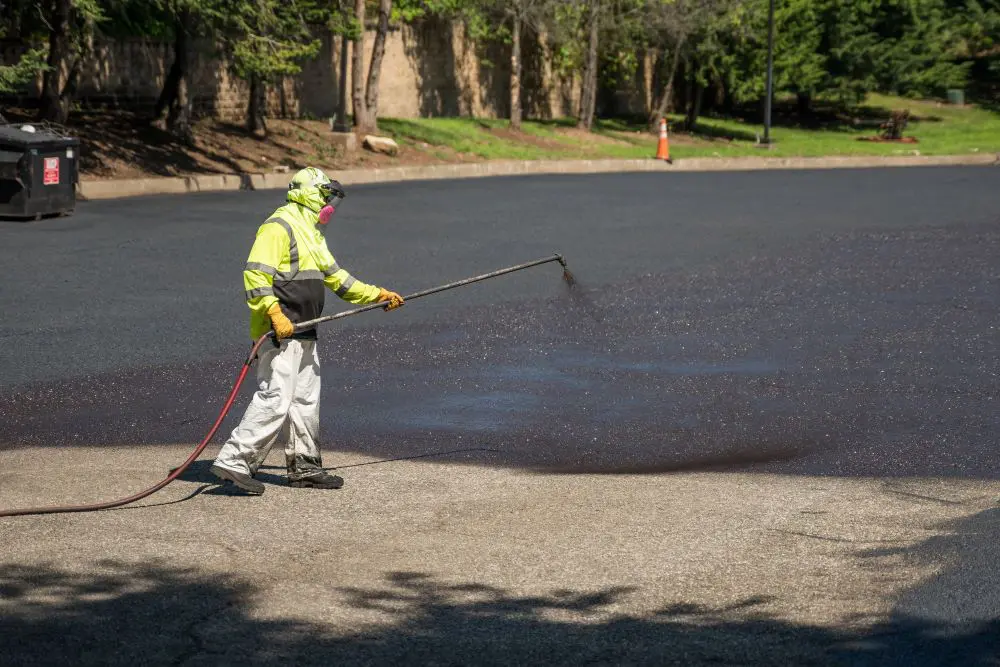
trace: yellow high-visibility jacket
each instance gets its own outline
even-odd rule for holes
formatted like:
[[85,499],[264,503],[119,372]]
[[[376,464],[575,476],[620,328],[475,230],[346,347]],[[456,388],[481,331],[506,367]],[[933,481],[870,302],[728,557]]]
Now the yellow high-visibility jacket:
[[[325,286],[350,304],[365,304],[377,301],[380,288],[357,280],[338,265],[327,247],[325,237],[317,227],[317,214],[299,204],[293,202],[279,208],[259,228],[243,273],[247,304],[251,310],[250,335],[255,340],[272,328],[267,312],[274,303],[279,303],[282,311],[294,324],[320,317],[324,306]],[[292,338],[315,340],[317,331],[313,327],[304,331],[296,331]]]

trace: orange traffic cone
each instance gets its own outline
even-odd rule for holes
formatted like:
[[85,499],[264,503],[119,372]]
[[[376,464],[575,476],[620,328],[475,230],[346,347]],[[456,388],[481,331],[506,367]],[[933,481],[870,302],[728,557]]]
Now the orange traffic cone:
[[660,124],[660,130],[657,151],[655,159],[663,160],[672,165],[672,159],[670,158],[667,120],[662,117]]

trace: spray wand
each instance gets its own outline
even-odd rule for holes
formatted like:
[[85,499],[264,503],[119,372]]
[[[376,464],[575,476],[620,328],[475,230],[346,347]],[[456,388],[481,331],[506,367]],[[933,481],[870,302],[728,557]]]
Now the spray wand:
[[[559,262],[563,269],[563,278],[570,286],[575,285],[575,279],[569,271],[565,260],[561,255],[555,254],[553,256],[528,262],[431,288],[404,296],[404,300],[408,302],[423,297],[507,274],[550,262]],[[386,301],[367,305],[354,309],[302,322],[295,325],[297,329],[302,329],[322,323],[351,316],[386,306],[389,302]]]

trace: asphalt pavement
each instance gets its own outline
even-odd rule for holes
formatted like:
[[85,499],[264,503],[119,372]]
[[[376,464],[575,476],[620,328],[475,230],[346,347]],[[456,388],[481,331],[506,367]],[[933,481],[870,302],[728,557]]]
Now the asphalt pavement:
[[[760,664],[998,664],[1000,593],[996,571],[1000,357],[1000,208],[995,168],[564,176],[351,186],[327,237],[336,258],[359,278],[406,293],[560,251],[578,281],[570,288],[551,264],[322,328],[324,463],[341,469],[349,484],[337,494],[295,494],[273,469],[263,501],[219,493],[202,463],[147,508],[82,516],[0,520],[0,638],[16,664],[47,664],[74,654],[93,664],[153,662],[327,663],[330,655],[359,663]],[[84,202],[71,218],[0,224],[0,254],[7,277],[0,292],[0,507],[107,498],[155,482],[208,428],[249,346],[240,272],[257,226],[282,200],[278,191]],[[144,638],[160,615],[172,619],[148,649],[119,650],[94,634],[103,613],[129,642]],[[249,396],[249,387],[222,430],[233,428]],[[54,661],[38,651],[54,635]],[[142,617],[128,630],[130,609]]]
[[[353,188],[328,237],[336,258],[360,278],[406,293],[557,252],[564,253],[580,283],[570,291],[553,264],[421,300],[392,314],[370,313],[324,327],[324,440],[327,447],[389,458],[459,450],[447,457],[462,461],[469,447],[502,450],[506,465],[573,472],[665,470],[754,465],[759,470],[816,474],[997,476],[998,321],[1000,237],[995,168],[922,169],[700,174],[629,174],[393,184]],[[7,281],[1,294],[0,405],[6,424],[0,446],[196,442],[211,421],[249,345],[240,271],[257,225],[282,201],[278,191],[84,203],[72,218],[0,226]],[[326,312],[339,309],[332,294]]]

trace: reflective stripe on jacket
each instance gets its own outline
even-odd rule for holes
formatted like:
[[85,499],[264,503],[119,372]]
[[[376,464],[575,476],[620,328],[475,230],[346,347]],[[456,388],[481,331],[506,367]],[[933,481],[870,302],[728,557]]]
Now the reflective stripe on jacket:
[[[317,214],[296,203],[290,203],[278,209],[259,228],[243,274],[247,303],[252,312],[250,332],[252,338],[257,339],[272,327],[266,311],[275,303],[279,303],[284,314],[294,323],[310,320],[320,316],[324,306],[325,286],[350,303],[365,304],[377,301],[379,289],[356,279],[338,265],[327,247],[325,238],[317,226]],[[293,334],[294,339],[316,339],[315,328]]]

